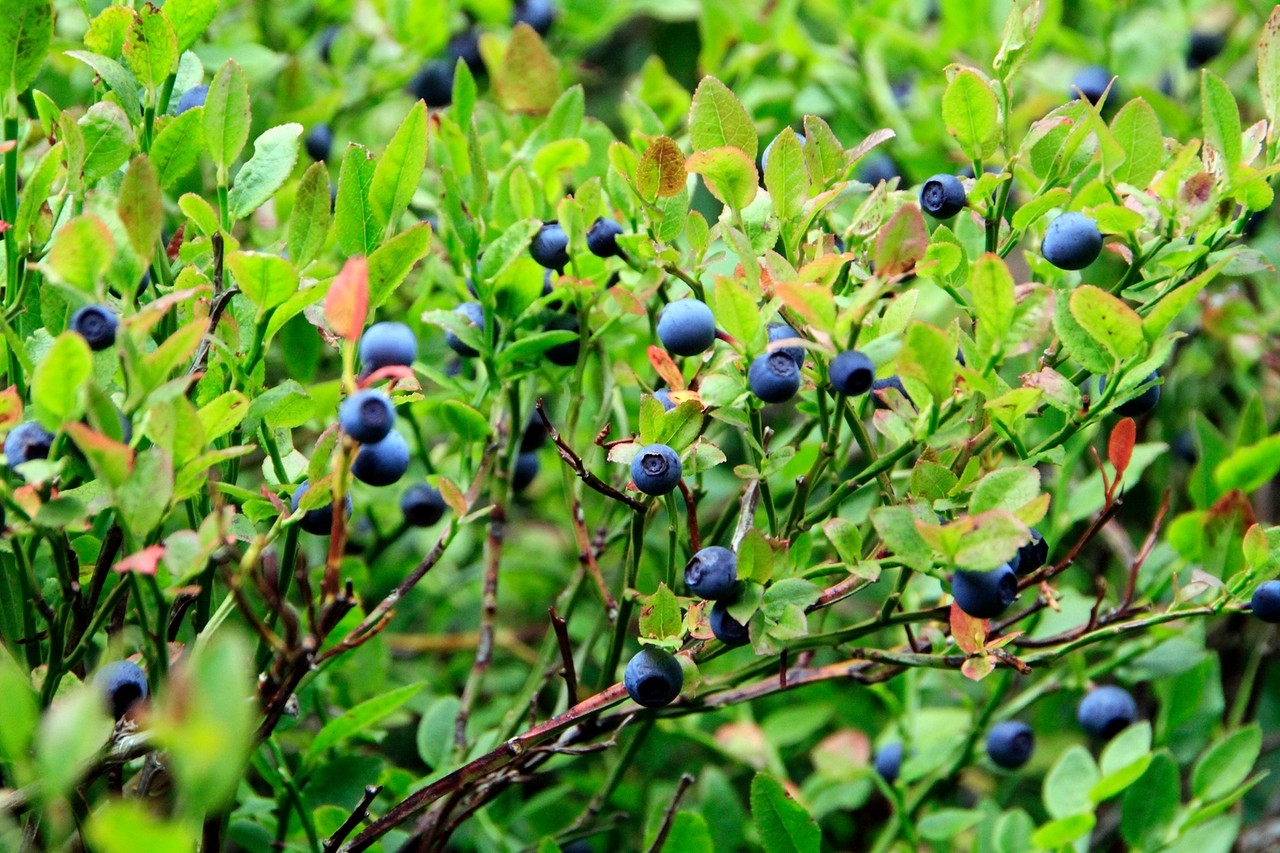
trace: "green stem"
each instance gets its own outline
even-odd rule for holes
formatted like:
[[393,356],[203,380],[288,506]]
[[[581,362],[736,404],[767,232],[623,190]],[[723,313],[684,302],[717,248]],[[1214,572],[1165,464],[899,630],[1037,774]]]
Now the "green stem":
[[637,510],[632,513],[630,528],[630,537],[626,557],[626,565],[621,589],[616,597],[619,604],[618,616],[606,655],[605,664],[601,672],[601,688],[613,682],[629,626],[630,618],[634,603],[630,593],[636,586],[643,543],[646,512],[642,510]]
[[756,406],[750,406],[749,411],[751,432],[755,442],[755,449],[758,454],[757,464],[759,471],[759,489],[761,501],[764,506],[770,529],[770,534],[776,536],[778,532],[777,515],[768,480],[765,471],[768,453],[765,447],[764,431],[761,412]]
[[676,550],[678,545],[679,517],[676,499],[674,490],[665,496],[665,501],[669,522],[669,537],[668,558],[666,572],[666,584],[668,589],[675,590],[676,568]]

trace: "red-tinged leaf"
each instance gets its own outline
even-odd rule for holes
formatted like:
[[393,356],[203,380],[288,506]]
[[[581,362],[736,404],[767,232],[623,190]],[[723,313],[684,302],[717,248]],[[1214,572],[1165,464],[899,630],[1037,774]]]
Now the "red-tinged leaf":
[[442,477],[438,483],[438,488],[444,500],[458,517],[462,517],[467,513],[468,505],[463,493],[449,480]]
[[880,230],[877,236],[874,258],[877,275],[887,278],[908,272],[925,256],[928,246],[928,232],[920,208],[913,202],[900,208]]
[[950,624],[953,637],[960,649],[968,654],[973,654],[983,649],[989,628],[988,620],[973,617],[963,611],[954,601],[950,611]]
[[369,304],[369,276],[368,263],[364,257],[349,258],[329,289],[324,302],[324,315],[332,330],[341,337],[351,340],[358,338],[363,331]]
[[165,549],[163,545],[153,545],[126,557],[115,564],[114,569],[118,573],[133,572],[154,576],[159,562],[164,555]]
[[660,347],[650,345],[648,349],[649,360],[654,369],[673,391],[683,390],[685,386],[684,380],[679,368],[668,354]]
[[116,441],[103,434],[96,432],[83,423],[73,422],[64,425],[64,430],[85,456],[94,472],[113,489],[121,486],[128,480],[134,465],[134,451],[127,445]]
[[1125,417],[1120,420],[1113,429],[1109,441],[1108,456],[1115,469],[1115,478],[1117,482],[1121,481],[1130,462],[1136,439],[1136,424],[1132,418]]
[[12,385],[0,392],[0,431],[7,431],[21,422],[23,409],[22,399],[18,394],[15,386]]
[[392,380],[396,382],[411,383],[418,386],[414,372],[411,367],[400,365],[391,365],[380,368],[364,377],[359,383],[359,388],[366,388],[384,380]]
[[994,656],[988,655],[984,655],[966,659],[961,667],[961,671],[964,676],[975,681],[981,680],[994,671],[996,660]]
[[277,495],[264,484],[260,486],[260,495],[269,502],[278,514],[286,516],[290,514],[291,510]]

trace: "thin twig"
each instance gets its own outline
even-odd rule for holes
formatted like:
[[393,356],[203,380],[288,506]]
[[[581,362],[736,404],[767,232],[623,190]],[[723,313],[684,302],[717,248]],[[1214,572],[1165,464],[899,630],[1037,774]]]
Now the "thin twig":
[[598,548],[591,543],[585,524],[585,518],[581,503],[575,495],[572,499],[571,518],[575,539],[579,549],[579,560],[593,580],[601,596],[609,620],[613,622],[618,612],[618,605],[605,581],[597,559]]
[[577,701],[577,681],[574,661],[565,618],[558,615],[553,604],[549,609],[549,613],[558,644],[562,662],[561,673],[565,681],[568,694],[569,706],[575,705]]
[[355,808],[334,833],[324,842],[323,849],[324,853],[333,853],[346,839],[355,828],[367,818],[369,806],[382,790],[382,785],[367,785],[361,799]]
[[623,503],[637,511],[645,509],[644,503],[623,493],[606,483],[586,468],[585,463],[564,440],[552,424],[545,410],[543,401],[539,399],[536,404],[536,410],[548,432],[548,436],[555,445],[562,459],[573,469],[584,484],[603,495]]
[[738,521],[731,540],[731,550],[736,552],[746,534],[753,526],[755,512],[759,499],[759,480],[752,478],[747,484],[740,500],[740,511]]
[[683,772],[672,800],[665,812],[658,832],[653,843],[650,847],[648,853],[660,853],[670,832],[679,804],[685,793],[695,780],[694,775]]
[[[234,296],[240,292],[236,286],[224,290],[224,243],[222,235],[219,231],[211,237],[213,257],[213,295],[211,301],[206,334],[202,338],[187,373],[189,379],[203,372],[206,366],[211,348],[211,342],[221,318]],[[189,387],[194,388],[194,383]]]
[[696,552],[701,549],[701,541],[695,500],[691,491],[682,478],[678,484],[686,505],[687,520],[691,551]]
[[476,656],[461,697],[459,710],[455,721],[454,740],[456,754],[461,755],[466,748],[466,728],[472,708],[478,696],[483,678],[491,664],[494,644],[494,625],[496,617],[499,571],[505,534],[506,509],[501,503],[494,503],[489,515],[486,567],[482,587],[480,629]]
[[1130,564],[1125,591],[1116,612],[1125,613],[1132,603],[1135,592],[1137,578],[1141,568],[1156,544],[1163,521],[1170,508],[1170,490],[1165,490],[1162,501],[1148,534],[1138,553]]

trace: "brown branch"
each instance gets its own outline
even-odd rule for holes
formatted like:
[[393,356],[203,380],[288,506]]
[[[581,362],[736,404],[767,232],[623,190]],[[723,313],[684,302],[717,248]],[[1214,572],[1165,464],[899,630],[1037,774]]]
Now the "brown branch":
[[701,541],[695,500],[691,491],[682,478],[678,484],[686,505],[687,520],[691,551],[696,552],[701,550]]
[[566,619],[558,615],[553,604],[549,609],[549,613],[558,644],[562,663],[561,674],[565,680],[568,696],[569,705],[571,706],[577,703],[577,680],[572,650],[567,630],[567,624]]
[[[224,242],[221,232],[214,234],[211,238],[213,257],[213,296],[211,300],[207,331],[202,338],[186,375],[189,379],[198,377],[205,369],[211,348],[211,342],[221,318],[234,296],[240,292],[235,286],[224,290]],[[189,387],[188,393],[196,387],[193,381]]]
[[1170,492],[1166,489],[1151,528],[1139,552],[1131,563],[1129,569],[1126,587],[1119,606],[1115,611],[1122,613],[1127,611],[1132,603],[1135,592],[1137,577],[1143,564],[1154,548],[1164,519],[1170,508]]
[[494,642],[494,623],[496,618],[499,570],[505,533],[506,509],[501,503],[494,503],[489,514],[486,568],[483,581],[479,638],[474,662],[463,690],[455,723],[454,735],[455,751],[460,757],[466,748],[466,728],[470,713],[479,693],[484,676],[491,664]]
[[382,789],[382,785],[370,785],[365,787],[364,792],[361,799],[355,808],[339,827],[323,844],[323,853],[333,853],[359,824],[366,820],[369,807]]
[[602,598],[610,622],[617,618],[618,605],[605,581],[597,559],[597,551],[603,549],[595,547],[589,538],[585,523],[585,518],[581,504],[576,495],[572,497],[571,520],[576,543],[579,549],[579,560],[593,580]]
[[583,461],[566,442],[552,424],[545,410],[543,399],[539,399],[536,404],[536,410],[548,432],[548,436],[555,445],[563,461],[573,469],[584,484],[601,494],[625,504],[633,510],[640,511],[646,508],[644,503],[623,493],[603,481],[587,469]]
[[689,773],[682,773],[672,800],[665,812],[658,832],[653,843],[650,847],[648,853],[661,853],[671,829],[680,802],[688,788],[694,783],[695,777]]

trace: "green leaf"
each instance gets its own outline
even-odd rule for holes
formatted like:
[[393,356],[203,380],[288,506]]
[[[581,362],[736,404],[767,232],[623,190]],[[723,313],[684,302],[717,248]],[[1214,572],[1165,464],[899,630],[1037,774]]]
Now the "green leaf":
[[52,41],[54,25],[54,5],[52,0],[21,0],[6,4],[0,19],[0,86],[3,90],[1,94],[16,95],[28,88],[42,67]]
[[1091,788],[1090,797],[1097,804],[1126,789],[1143,775],[1151,760],[1152,730],[1148,720],[1128,727],[1108,743],[1101,756],[1100,763],[1101,779]]
[[75,785],[110,737],[114,726],[99,692],[93,685],[84,684],[64,695],[46,712],[36,739],[36,762],[41,782],[41,796],[47,798],[60,798]]
[[759,303],[736,278],[718,277],[714,288],[712,309],[718,326],[737,341],[751,353],[765,342],[765,327]]
[[811,182],[805,158],[805,151],[794,131],[787,127],[776,138],[769,149],[769,155],[764,177],[766,187],[773,201],[775,211],[779,218],[788,221],[798,218],[809,195]]
[[1211,146],[1223,155],[1226,173],[1229,178],[1240,163],[1242,150],[1241,123],[1238,107],[1234,96],[1224,80],[1206,67],[1201,73],[1201,103],[1203,131],[1206,145]]
[[457,400],[446,400],[440,406],[437,413],[450,429],[451,434],[456,435],[460,441],[466,444],[482,441],[490,435],[491,429],[485,416],[473,408]]
[[643,637],[661,640],[679,638],[683,632],[683,621],[680,608],[674,594],[664,583],[660,583],[656,592],[649,596],[641,607],[639,619],[639,630]]
[[725,146],[697,151],[687,159],[686,167],[689,172],[700,174],[712,195],[731,209],[740,211],[749,205],[756,196],[758,189],[759,176],[755,165],[749,157],[738,148]]
[[349,146],[344,155],[340,171],[335,209],[335,222],[338,246],[345,255],[369,255],[377,245],[379,237],[379,226],[369,200],[370,187],[376,166],[368,150],[355,144]]
[[934,326],[914,321],[908,330],[906,344],[899,356],[900,376],[917,379],[925,385],[938,407],[952,396],[956,367],[955,355],[956,347],[954,339],[942,330]]
[[296,123],[288,123],[267,130],[255,140],[253,157],[239,170],[228,197],[232,220],[242,219],[269,200],[280,188],[289,177],[297,160],[298,152],[298,141],[303,127]]
[[1230,263],[1230,258],[1223,258],[1190,281],[1181,285],[1168,293],[1151,307],[1142,323],[1143,334],[1149,343],[1155,343],[1185,308],[1191,304],[1200,291],[1222,271],[1226,265]]
[[59,174],[65,149],[63,143],[59,142],[50,148],[40,159],[27,180],[19,201],[19,206],[15,224],[15,230],[21,243],[25,244],[44,204],[49,198],[54,182]]
[[985,79],[973,69],[959,68],[943,93],[941,112],[948,131],[955,137],[965,155],[971,160],[982,160],[993,154],[1000,145],[1000,131],[999,108],[996,96]]
[[57,231],[48,262],[57,279],[87,293],[93,293],[106,271],[110,268],[115,252],[115,248],[110,231],[105,223],[96,216],[86,214],[71,220]]
[[861,562],[862,547],[863,543],[860,527],[849,520],[844,518],[836,517],[827,520],[823,526],[823,531],[844,564],[852,570]]
[[740,150],[752,164],[753,168],[758,149],[758,138],[749,114],[736,97],[719,79],[707,75],[700,82],[692,99],[688,122],[690,139],[695,151],[700,152],[715,148],[734,147]]
[[756,774],[752,781],[750,795],[751,815],[758,829],[766,853],[819,853],[821,846],[821,833],[817,824],[804,808],[789,795],[780,783],[770,776],[762,772]]
[[219,70],[210,84],[203,112],[205,138],[210,155],[216,165],[225,171],[237,159],[248,139],[251,120],[251,108],[247,81],[241,66],[229,59]]
[[1165,829],[1175,818],[1181,801],[1181,783],[1177,764],[1167,751],[1163,750],[1154,754],[1144,773],[1126,791],[1122,801],[1121,818],[1121,833],[1126,841],[1133,846],[1145,846],[1152,840],[1162,837]]
[[129,30],[136,18],[131,8],[118,6],[109,6],[91,20],[88,32],[84,35],[84,43],[91,51],[104,56],[116,56],[121,54]]
[[1258,47],[1257,67],[1258,71],[1258,86],[1264,111],[1272,128],[1280,124],[1280,5],[1273,8],[1264,26]]
[[212,21],[218,9],[219,0],[166,0],[164,10],[174,28],[177,42],[177,50],[179,54],[193,47]]
[[482,294],[487,293],[490,286],[517,258],[529,251],[531,239],[541,228],[542,222],[535,218],[528,218],[516,222],[504,231],[495,241],[485,248],[484,255],[480,263],[479,273],[481,281],[476,283],[477,291]]
[[373,212],[382,226],[397,221],[407,208],[425,169],[427,156],[428,134],[425,103],[418,101],[402,122],[375,167],[369,192],[369,200]]
[[290,260],[299,269],[303,269],[317,257],[325,242],[331,225],[331,215],[328,171],[322,161],[312,164],[303,175],[290,216],[287,243]]
[[134,150],[136,142],[134,131],[124,111],[113,102],[104,101],[92,105],[78,123],[83,134],[84,147],[83,179],[86,185],[92,185],[101,178],[117,170],[128,161]]
[[196,847],[197,839],[193,829],[185,823],[161,819],[138,800],[112,800],[93,812],[85,827],[85,834],[95,850],[104,853],[130,853],[144,849],[150,853],[186,853]]
[[784,578],[769,586],[765,591],[762,609],[767,618],[778,620],[789,607],[806,608],[815,603],[821,595],[822,590],[816,583],[800,578]]
[[[113,59],[94,53],[83,51],[67,51],[66,54],[90,66],[117,97],[126,114],[132,122],[138,122],[142,116],[142,108],[138,96],[138,82],[132,73]],[[126,13],[128,20],[133,20],[129,10],[122,7],[111,7]]]
[[389,298],[406,278],[416,263],[426,256],[430,249],[431,241],[431,229],[428,223],[420,223],[399,234],[378,248],[368,257],[369,271],[369,308],[377,308]]
[[416,740],[419,755],[428,766],[434,769],[449,759],[453,749],[455,724],[461,704],[456,696],[444,696],[432,702],[423,715],[418,726]]
[[1191,777],[1191,787],[1193,795],[1202,800],[1211,801],[1228,795],[1247,778],[1258,758],[1262,743],[1261,728],[1255,723],[1230,733],[1219,739],[1205,751],[1195,765]]
[[1153,108],[1144,99],[1136,98],[1125,104],[1114,117],[1111,124],[1112,135],[1124,150],[1126,156],[1122,163],[1112,171],[1112,178],[1144,189],[1160,169],[1164,158],[1164,145],[1159,120]]
[[495,77],[495,84],[499,100],[503,108],[511,112],[541,114],[548,112],[555,104],[561,93],[559,64],[533,29],[527,25],[518,24],[514,29],[501,65]]
[[681,853],[713,853],[714,847],[710,830],[706,820],[699,814],[688,811],[678,811],[672,822],[663,849],[670,851],[681,851]]
[[1077,321],[1071,309],[1069,299],[1057,298],[1054,320],[1054,330],[1062,340],[1067,354],[1088,371],[1095,374],[1106,374],[1114,368],[1114,362],[1107,352]]
[[774,567],[774,551],[762,533],[753,527],[747,531],[739,545],[737,553],[739,577],[761,584],[768,583],[772,578]]
[[1070,191],[1064,187],[1056,187],[1034,198],[1016,210],[1013,215],[1011,222],[1014,229],[1021,231],[1025,230],[1037,221],[1043,215],[1053,209],[1064,206],[1070,197]]
[[0,648],[0,695],[5,696],[5,725],[0,727],[0,757],[15,765],[25,765],[28,760],[28,753],[40,714],[37,697],[27,672],[18,665],[6,648]]
[[954,554],[955,565],[961,568],[977,570],[991,570],[1012,559],[1018,548],[1030,541],[1030,534],[1026,525],[1011,513],[1003,510],[990,510],[980,515],[972,516],[967,520],[972,526],[961,538]]
[[148,259],[161,235],[163,209],[157,173],[150,159],[145,155],[139,155],[131,162],[122,182],[117,201],[117,210],[135,253],[139,258]]
[[304,757],[304,763],[310,765],[325,751],[350,737],[363,731],[396,711],[426,687],[426,682],[418,682],[401,687],[371,698],[351,708],[341,715],[328,721],[312,741]]
[[1003,260],[997,255],[988,252],[973,265],[968,284],[973,297],[973,306],[976,324],[976,338],[979,352],[990,359],[1001,355],[1003,343],[1012,326],[1017,304],[1014,292],[1014,280]]
[[944,808],[921,817],[917,827],[920,835],[927,840],[939,843],[944,843],[953,839],[961,833],[977,825],[984,816],[982,812],[975,810],[951,808]]
[[1000,468],[984,476],[975,487],[969,503],[969,514],[975,515],[994,509],[999,509],[1014,512],[1041,495],[1041,477],[1038,469],[1028,466]]
[[1036,850],[1057,850],[1088,835],[1096,824],[1096,819],[1093,813],[1082,813],[1052,821],[1040,827],[1030,838]]
[[901,206],[879,231],[876,238],[874,257],[877,275],[886,278],[911,271],[919,261],[925,257],[928,249],[928,232],[920,208],[914,202]]
[[1233,489],[1239,489],[1247,493],[1254,491],[1266,483],[1280,471],[1280,435],[1273,435],[1254,444],[1236,449],[1213,469],[1214,484],[1223,492]]
[[127,36],[123,50],[124,57],[134,74],[154,98],[155,91],[175,68],[179,54],[176,35],[164,10],[147,1],[137,14]]
[[297,274],[290,263],[277,255],[265,253],[237,251],[227,256],[226,263],[242,293],[263,312],[282,304],[297,292],[299,282]]
[[93,376],[93,357],[85,338],[76,333],[67,331],[55,338],[53,344],[42,360],[37,364],[31,387],[32,403],[36,417],[47,429],[55,431],[68,422],[77,420],[83,415],[86,403],[87,388]]
[[1145,342],[1142,332],[1142,320],[1137,313],[1124,302],[1106,291],[1092,285],[1081,285],[1072,292],[1069,300],[1070,312],[1081,328],[1117,361],[1137,356],[1143,349]]
[[[153,141],[150,156],[156,170],[161,188],[170,189],[197,166],[204,151],[204,107],[196,107],[176,117],[163,119],[158,133]],[[326,206],[328,201],[326,192]]]
[[1093,805],[1088,793],[1099,778],[1099,770],[1086,748],[1077,744],[1062,753],[1045,778],[1043,788],[1043,800],[1049,814],[1056,818],[1064,818],[1084,814],[1092,815]]
[[174,473],[171,457],[158,447],[153,446],[136,454],[133,470],[125,483],[115,491],[117,508],[126,527],[140,540],[144,539],[161,524],[167,511],[174,487]]

